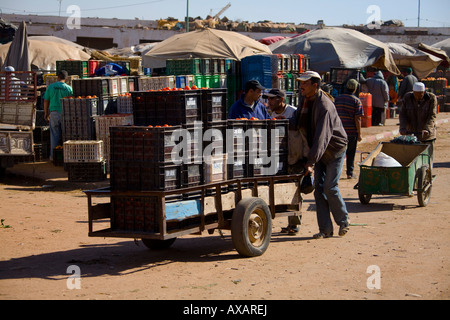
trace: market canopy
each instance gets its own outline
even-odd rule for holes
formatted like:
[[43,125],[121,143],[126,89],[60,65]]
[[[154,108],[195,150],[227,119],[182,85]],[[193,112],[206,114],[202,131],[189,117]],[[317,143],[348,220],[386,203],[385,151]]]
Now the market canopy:
[[204,58],[223,58],[236,60],[240,61],[244,57],[257,54],[271,54],[270,49],[265,45],[244,35],[236,32],[206,28],[190,32],[177,34],[159,43],[144,55],[142,63],[144,67],[157,68],[166,67],[166,59]]
[[31,69],[29,53],[28,46],[28,37],[26,29],[26,25],[23,20],[20,25],[15,34],[13,41],[9,44],[8,49],[6,52],[6,56],[2,60],[2,70],[8,66],[12,66],[17,71],[30,71]]
[[444,62],[444,67],[448,67],[450,63],[450,38],[448,38],[444,40],[434,44],[430,46],[422,43],[419,44],[419,49],[430,54],[442,59]]
[[[51,71],[56,70],[56,61],[69,59],[76,60],[87,60],[91,58],[91,55],[73,45],[57,42],[59,41],[53,41],[30,39],[31,37],[28,40],[28,53],[32,69],[44,70]],[[1,65],[3,65],[11,43],[8,43],[0,46],[0,59]]]
[[450,58],[450,38],[447,38],[447,39],[440,41],[432,45],[432,47],[439,49],[445,52],[448,58],[449,56]]
[[443,60],[442,59],[432,55],[403,43],[386,43],[390,50],[395,62],[398,67],[411,67],[413,70],[416,76],[420,79],[427,77],[434,69],[438,67]]
[[388,71],[394,74],[400,74],[388,47],[382,42],[360,32],[352,29],[333,27],[324,27],[326,28],[313,30],[297,37],[279,41],[269,46],[274,54],[308,54],[310,57],[310,68],[315,71],[322,73],[329,72],[331,67],[358,68],[362,68],[370,66]]

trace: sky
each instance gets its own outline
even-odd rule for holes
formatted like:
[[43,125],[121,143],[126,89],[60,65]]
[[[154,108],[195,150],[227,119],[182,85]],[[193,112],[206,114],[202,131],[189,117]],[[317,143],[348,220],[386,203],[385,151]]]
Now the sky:
[[350,0],[346,1],[338,0],[244,0],[152,0],[148,1],[142,0],[81,0],[77,1],[73,0],[0,0],[0,13],[32,14],[69,16],[74,13],[69,8],[74,5],[78,6],[81,18],[86,17],[129,19],[154,20],[170,17],[184,20],[188,7],[190,17],[200,17],[204,18],[209,14],[214,15],[229,3],[232,5],[220,16],[235,21],[242,21],[255,22],[267,20],[274,22],[289,22],[297,24],[304,23],[316,24],[318,20],[324,20],[325,25],[338,26],[345,24],[354,25],[365,24],[378,18],[383,21],[399,19],[408,27],[418,27],[419,2],[420,4],[420,27],[450,27],[450,0]]

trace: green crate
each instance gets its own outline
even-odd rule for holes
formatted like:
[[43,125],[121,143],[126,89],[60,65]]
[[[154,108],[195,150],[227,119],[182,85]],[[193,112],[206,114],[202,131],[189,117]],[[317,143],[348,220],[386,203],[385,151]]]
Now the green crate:
[[195,74],[193,75],[201,74],[201,59],[197,58],[190,59],[168,59],[166,62],[166,75],[178,75]]
[[88,61],[74,60],[58,60],[60,61],[56,61],[56,72],[58,73],[62,70],[66,70],[68,73],[68,75],[77,75],[81,78],[87,78],[89,75]]

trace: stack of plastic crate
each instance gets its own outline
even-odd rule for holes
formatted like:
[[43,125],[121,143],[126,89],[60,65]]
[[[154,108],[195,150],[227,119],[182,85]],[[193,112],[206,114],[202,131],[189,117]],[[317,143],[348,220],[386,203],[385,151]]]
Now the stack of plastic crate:
[[68,180],[74,182],[86,182],[101,181],[106,179],[106,165],[103,159],[103,141],[92,141],[70,140],[63,143],[64,156],[64,161],[68,174]]
[[157,77],[142,77],[138,78],[138,83],[139,89],[140,91],[159,90],[165,88],[167,88],[172,89],[176,87],[176,77],[174,76],[159,76]]
[[134,124],[139,126],[156,125],[192,125],[197,121],[201,121],[201,94],[200,90],[180,90],[174,91],[168,90],[166,91],[147,91],[132,92]]
[[18,156],[29,158],[34,155],[33,136],[33,130],[35,126],[36,114],[36,72],[17,71],[15,72],[0,72],[0,163],[2,168],[14,165],[14,161],[18,160]]
[[121,114],[131,114],[133,113],[133,109],[131,93],[125,93],[119,95],[117,101],[117,112]]
[[115,76],[113,77],[93,77],[73,81],[73,87],[74,97],[93,97],[98,98],[98,105],[97,114],[112,114],[117,113],[118,96],[122,94],[127,94],[129,91],[128,77],[122,76]]
[[97,115],[98,98],[75,97],[69,97],[67,98],[61,99],[61,111],[62,135],[63,141],[72,140],[95,140],[95,129],[93,116]]
[[80,77],[81,78],[85,78],[89,77],[89,66],[88,61],[76,60],[60,60],[56,61],[56,71],[57,75],[60,71],[64,70],[67,71],[69,75],[76,75]]
[[111,149],[110,153],[111,161],[111,172],[110,177],[112,190],[117,191],[141,191],[172,190],[181,187],[181,162],[175,161],[181,159],[182,155],[174,155],[175,159],[171,156],[176,144],[172,136],[176,130],[180,130],[181,126],[152,127],[146,126],[120,126],[118,127],[111,127],[110,131],[111,135]]
[[255,177],[265,175],[278,175],[287,173],[288,147],[288,129],[289,123],[287,119],[279,120],[262,120],[239,119],[235,120],[227,120],[227,132],[228,174],[228,179],[251,177]]
[[128,126],[133,125],[133,114],[115,114],[111,115],[107,115],[95,116],[96,139],[103,141],[103,159],[105,160],[107,172],[110,172],[110,128],[117,126]]

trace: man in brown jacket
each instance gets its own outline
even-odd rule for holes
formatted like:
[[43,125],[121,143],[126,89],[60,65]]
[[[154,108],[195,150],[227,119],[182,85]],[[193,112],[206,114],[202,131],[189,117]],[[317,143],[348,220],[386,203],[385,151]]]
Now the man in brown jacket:
[[400,126],[399,131],[401,135],[414,134],[421,143],[425,143],[430,145],[429,153],[432,162],[433,156],[434,142],[436,138],[436,128],[437,104],[436,96],[432,93],[425,91],[425,85],[420,82],[416,82],[413,87],[413,91],[409,92],[404,95],[402,107],[399,114]]
[[334,104],[327,94],[319,89],[321,80],[320,75],[313,71],[307,71],[297,79],[300,83],[300,91],[302,98],[296,113],[290,120],[290,126],[304,133],[310,149],[306,159],[305,174],[309,173],[314,171],[314,194],[316,205],[316,213],[320,232],[312,236],[317,239],[331,237],[333,233],[333,227],[330,212],[339,228],[339,236],[344,236],[348,231],[349,223],[346,205],[340,193],[338,183],[342,170],[348,141],[347,136]]

